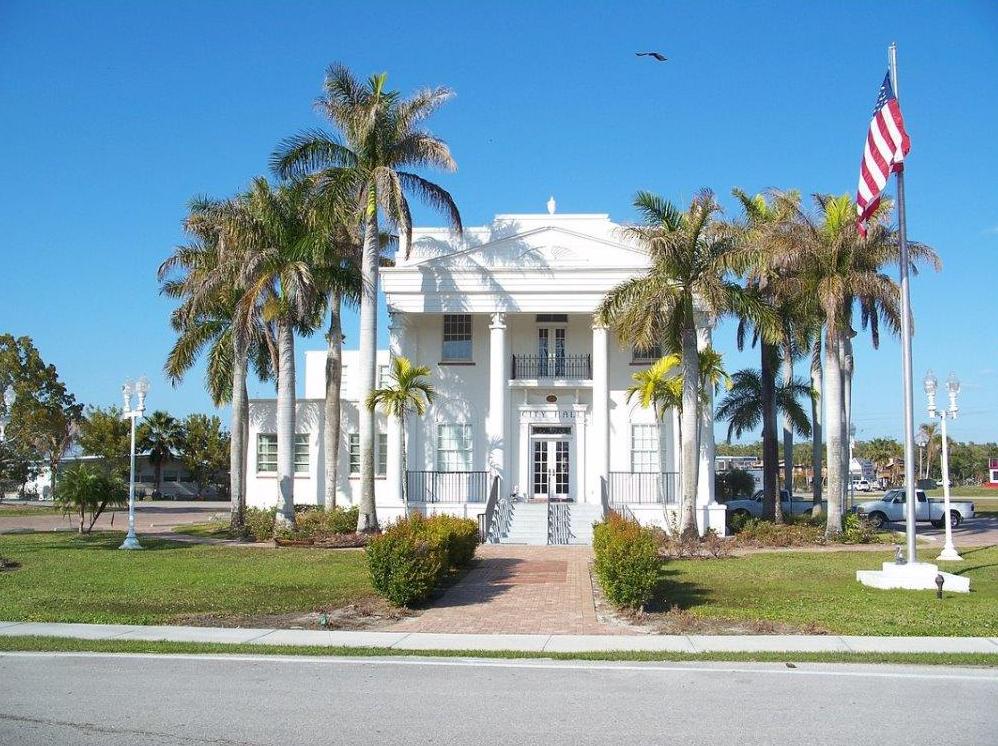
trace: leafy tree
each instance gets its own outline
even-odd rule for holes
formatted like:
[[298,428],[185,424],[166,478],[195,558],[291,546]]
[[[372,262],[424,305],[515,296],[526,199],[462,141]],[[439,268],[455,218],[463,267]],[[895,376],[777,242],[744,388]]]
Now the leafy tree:
[[201,414],[190,414],[182,423],[182,434],[177,444],[180,459],[198,487],[200,493],[212,485],[223,485],[229,468],[229,458],[230,440],[229,435],[222,427],[221,421],[218,417]]
[[[445,142],[420,127],[453,93],[445,87],[420,90],[407,100],[386,87],[387,74],[374,75],[362,83],[344,65],[334,64],[327,71],[323,94],[315,104],[328,117],[340,137],[315,130],[303,132],[284,141],[272,158],[272,166],[281,176],[318,176],[319,183],[338,193],[346,190],[363,227],[362,286],[360,305],[360,355],[361,397],[365,402],[376,388],[377,298],[379,279],[379,212],[398,232],[401,253],[408,255],[412,225],[411,213],[407,195],[413,195],[442,214],[456,231],[462,231],[460,213],[450,193],[411,170],[428,167],[452,171],[457,167]],[[362,406],[359,417],[361,495],[358,531],[377,531],[374,488],[374,458],[375,424],[373,412]]]
[[179,448],[183,433],[180,423],[165,411],[154,411],[140,424],[137,430],[137,451],[148,451],[149,459],[154,468],[155,476],[155,488],[158,493],[162,491],[162,469],[165,462],[171,459]]
[[367,408],[372,411],[379,407],[387,416],[398,419],[401,433],[402,483],[403,504],[408,504],[406,429],[406,420],[411,412],[423,417],[436,392],[428,380],[430,369],[425,366],[415,366],[407,357],[399,356],[392,359],[389,382],[387,386],[375,389],[367,398],[366,403]]
[[9,334],[2,334],[0,338],[0,391],[12,385],[16,396],[6,434],[8,440],[18,444],[7,453],[10,460],[3,461],[13,469],[12,473],[0,472],[0,480],[14,482],[24,477],[20,484],[24,484],[38,468],[27,464],[41,462],[47,465],[52,476],[52,489],[56,488],[56,475],[59,464],[72,443],[83,408],[60,379],[54,365],[45,363],[29,337],[16,338]]
[[107,508],[123,507],[127,501],[127,488],[122,480],[95,465],[82,463],[67,468],[61,476],[60,488],[55,497],[55,505],[67,514],[76,514],[79,521],[79,534],[90,533],[95,523]]
[[[733,385],[725,398],[719,405],[715,412],[716,420],[729,420],[727,439],[730,443],[732,436],[739,437],[746,431],[755,430],[759,425],[763,417],[763,392],[762,379],[759,371],[752,369],[743,369],[733,374]],[[795,377],[788,386],[781,381],[776,384],[775,404],[777,412],[782,413],[791,423],[798,435],[809,436],[811,431],[809,419],[799,399],[810,395],[810,384]]]
[[83,453],[87,455],[99,457],[106,474],[113,479],[125,480],[129,479],[131,438],[130,422],[122,417],[122,410],[115,406],[104,408],[90,406],[80,423],[78,439],[78,443]]
[[[642,245],[649,254],[651,266],[644,275],[624,282],[610,290],[596,310],[595,320],[614,329],[620,339],[642,347],[651,347],[664,341],[666,350],[679,354],[683,379],[681,425],[683,433],[697,434],[702,396],[697,330],[699,321],[710,326],[722,315],[737,313],[765,321],[767,310],[732,280],[732,272],[744,267],[727,225],[717,219],[720,209],[712,193],[705,190],[695,197],[685,212],[658,196],[647,192],[638,192],[633,203],[642,218],[642,224],[623,228],[624,235]],[[698,438],[694,435],[683,439],[681,473],[682,515],[679,533],[690,538],[696,534],[695,513],[699,457]]]

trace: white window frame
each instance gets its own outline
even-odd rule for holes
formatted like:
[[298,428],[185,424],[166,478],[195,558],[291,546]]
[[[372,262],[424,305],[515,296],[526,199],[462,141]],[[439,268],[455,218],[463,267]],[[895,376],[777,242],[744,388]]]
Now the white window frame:
[[453,472],[472,471],[473,459],[473,435],[471,423],[437,423],[436,454],[435,458],[436,470],[440,472]]
[[388,439],[388,435],[385,431],[376,433],[375,456],[375,477],[385,477],[387,473]]
[[[473,320],[471,314],[444,314],[442,321],[442,337],[441,362],[452,362],[462,363],[473,362]],[[466,344],[466,350],[462,348],[457,355],[452,353],[454,344]],[[449,351],[448,344],[452,346]]]
[[360,449],[359,432],[348,433],[348,473],[352,476],[359,475],[360,471]]
[[663,430],[661,424],[631,424],[630,443],[630,460],[632,473],[662,473],[663,450],[662,446]]
[[[277,474],[277,435],[273,433],[257,433],[257,466],[256,470],[258,474]],[[293,470],[295,474],[308,474],[310,466],[310,450],[309,433],[296,433],[294,437]],[[266,452],[263,448],[264,442],[268,444]],[[272,468],[263,468],[272,466]]]

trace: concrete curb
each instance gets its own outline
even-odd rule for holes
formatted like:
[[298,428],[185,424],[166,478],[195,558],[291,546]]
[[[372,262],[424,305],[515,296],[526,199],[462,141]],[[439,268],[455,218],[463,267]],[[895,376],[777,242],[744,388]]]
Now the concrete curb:
[[76,624],[0,621],[0,636],[48,636],[92,640],[129,640],[240,644],[386,648],[415,651],[424,650],[497,651],[572,653],[641,651],[646,652],[710,653],[715,652],[746,653],[764,652],[825,653],[946,653],[998,654],[998,638],[976,637],[896,637],[809,635],[742,635],[720,636],[651,635],[606,635],[455,634],[274,629],[264,628],[223,628],[155,625]]

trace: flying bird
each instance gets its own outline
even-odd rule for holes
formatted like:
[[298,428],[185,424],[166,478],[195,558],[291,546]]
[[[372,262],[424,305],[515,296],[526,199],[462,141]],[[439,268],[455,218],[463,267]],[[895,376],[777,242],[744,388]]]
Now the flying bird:
[[635,53],[638,57],[649,56],[660,62],[668,61],[668,58],[660,53],[653,51],[648,52],[641,52]]

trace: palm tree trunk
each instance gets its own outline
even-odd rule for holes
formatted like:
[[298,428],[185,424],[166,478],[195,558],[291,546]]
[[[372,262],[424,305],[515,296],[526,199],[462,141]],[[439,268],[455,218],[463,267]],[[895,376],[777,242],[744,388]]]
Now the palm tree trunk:
[[294,450],[295,428],[295,383],[294,332],[290,323],[283,319],[278,322],[277,338],[279,365],[277,391],[277,475],[279,488],[277,520],[281,523],[294,525]]
[[841,533],[843,486],[841,466],[842,460],[842,397],[842,383],[839,335],[830,331],[827,334],[825,353],[825,420],[827,424],[827,447],[828,483],[826,537],[831,537]]
[[154,479],[155,483],[155,491],[158,492],[160,497],[162,497],[162,460],[160,457],[156,457],[154,463],[154,471],[155,475]]
[[230,498],[231,504],[230,525],[235,530],[241,530],[244,524],[246,494],[245,493],[247,441],[247,416],[248,402],[246,385],[247,365],[247,352],[245,342],[238,339],[238,335],[233,332],[233,355],[230,445]]
[[763,341],[761,345],[761,375],[762,439],[763,463],[763,517],[772,517],[778,522],[782,522],[782,507],[778,498],[779,486],[779,448],[777,439],[775,390],[776,386],[776,366],[777,352],[776,347]]
[[[782,430],[784,469],[784,487],[789,495],[793,495],[794,483],[794,459],[793,454],[794,438],[793,427],[788,415],[785,411],[782,418]],[[788,389],[793,384],[794,366],[791,345],[786,343],[783,350],[782,372],[783,382]]]
[[340,393],[342,378],[342,355],[341,296],[338,291],[332,291],[329,298],[330,322],[327,337],[327,346],[324,421],[324,505],[326,509],[336,508],[341,409]]
[[407,453],[406,432],[406,425],[404,416],[399,418],[400,434],[400,441],[401,445],[400,454],[402,478],[401,491],[404,512],[408,515]]
[[[360,341],[359,362],[361,385],[359,401],[365,403],[375,387],[376,377],[377,323],[377,300],[379,273],[378,228],[377,208],[372,187],[365,229],[362,262],[362,284],[360,314]],[[359,409],[359,436],[361,493],[357,528],[358,532],[377,532],[379,527],[376,512],[374,466],[375,420],[374,411],[362,405]]]
[[816,515],[822,513],[822,462],[822,397],[821,337],[819,332],[815,345],[816,349],[812,357],[810,375],[812,391],[811,402],[812,428],[812,463],[813,485],[813,503],[812,514]]
[[851,426],[851,397],[853,366],[853,359],[851,335],[847,330],[842,337],[841,349],[842,361],[842,406],[843,414],[842,418],[843,438],[842,469],[843,469],[844,501],[843,505],[846,506],[851,489],[851,443],[852,439]]
[[699,360],[696,331],[691,321],[686,329],[682,330],[681,347],[681,362],[683,379],[682,390],[682,432],[687,434],[682,443],[682,466],[681,481],[682,493],[680,533],[682,537],[697,537],[696,509],[699,463],[699,409],[698,405],[699,393]]

